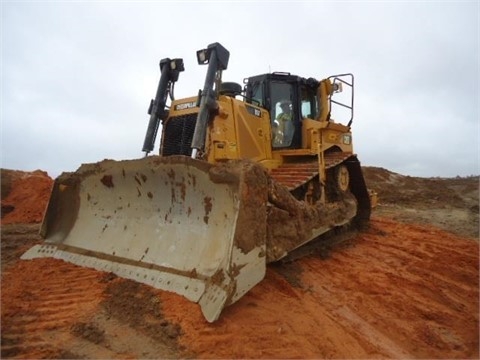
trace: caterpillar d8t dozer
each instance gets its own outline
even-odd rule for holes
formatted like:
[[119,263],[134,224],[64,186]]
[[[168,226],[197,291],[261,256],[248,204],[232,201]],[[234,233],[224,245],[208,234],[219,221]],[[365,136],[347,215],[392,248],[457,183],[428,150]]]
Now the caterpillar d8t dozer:
[[[115,274],[182,295],[199,304],[206,319],[211,322],[217,320],[223,308],[235,302],[265,277],[266,264],[281,259],[294,249],[335,228],[367,223],[370,217],[371,201],[357,156],[353,153],[351,128],[353,116],[353,74],[344,74],[323,79],[304,78],[287,73],[270,73],[246,78],[243,85],[221,81],[222,71],[227,69],[229,53],[219,42],[197,52],[198,63],[208,65],[204,87],[197,96],[174,100],[173,87],[184,68],[182,59],[163,59],[160,63],[161,74],[156,95],[149,108],[150,118],[143,148],[146,156],[138,159],[118,161],[106,160],[93,164],[84,164],[75,172],[62,174],[56,179],[41,229],[45,242],[29,250],[22,258],[52,257]],[[345,109],[346,124],[332,118],[332,108]],[[160,154],[147,156],[152,150],[161,124]],[[339,101],[342,91],[348,95]]]

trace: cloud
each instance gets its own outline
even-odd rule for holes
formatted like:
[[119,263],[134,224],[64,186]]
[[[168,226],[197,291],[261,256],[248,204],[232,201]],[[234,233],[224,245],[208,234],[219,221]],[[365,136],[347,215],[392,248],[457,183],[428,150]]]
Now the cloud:
[[479,4],[474,2],[358,2],[245,2],[2,2],[2,167],[30,170],[41,168],[56,176],[62,171],[74,171],[82,162],[93,162],[107,158],[119,159],[139,157],[148,120],[147,107],[155,92],[160,73],[159,60],[166,57],[183,57],[186,69],[176,87],[176,98],[195,95],[203,85],[206,68],[196,64],[195,51],[213,42],[221,42],[231,53],[229,67],[223,74],[224,80],[240,82],[246,77],[272,71],[286,71],[305,77],[323,78],[333,74],[351,72],[355,74],[355,117],[353,125],[355,148],[363,164],[378,166],[409,175],[430,176],[452,176],[478,173],[478,154]]

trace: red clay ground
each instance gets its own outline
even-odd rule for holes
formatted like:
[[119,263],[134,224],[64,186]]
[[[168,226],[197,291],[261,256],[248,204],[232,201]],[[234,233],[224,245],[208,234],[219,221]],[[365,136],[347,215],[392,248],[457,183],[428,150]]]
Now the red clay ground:
[[30,173],[26,172],[1,169],[1,208],[2,216],[1,221],[2,225],[16,223],[37,223],[41,222],[50,193],[54,181],[49,177],[47,173],[39,170]]
[[[369,168],[364,171],[370,186],[378,190],[381,200],[369,229],[336,246],[318,247],[318,251],[291,262],[269,266],[266,278],[236,303],[225,310],[218,322],[210,324],[205,321],[198,306],[177,295],[54,259],[18,260],[20,254],[38,240],[36,224],[5,224],[2,218],[1,349],[2,358],[358,358],[479,358],[479,290],[478,201],[478,178],[460,179],[422,179],[406,177],[381,169]],[[397,181],[398,197],[391,191],[392,181]],[[438,228],[450,226],[457,234]],[[42,192],[32,186],[29,191]]]

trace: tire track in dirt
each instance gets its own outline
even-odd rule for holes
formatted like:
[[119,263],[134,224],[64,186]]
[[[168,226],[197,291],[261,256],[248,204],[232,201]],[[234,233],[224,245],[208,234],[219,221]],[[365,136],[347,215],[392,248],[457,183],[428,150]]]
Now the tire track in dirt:
[[[2,296],[10,298],[8,303],[2,303],[2,357],[13,357],[20,355],[27,358],[50,357],[60,357],[64,351],[63,337],[56,335],[61,332],[68,334],[70,328],[81,316],[93,312],[101,299],[103,290],[101,286],[96,286],[101,278],[101,274],[95,271],[77,267],[59,260],[51,259],[37,259],[33,261],[21,261],[8,269],[2,276]],[[9,281],[12,276],[16,276],[14,281]]]
[[[441,304],[450,301],[453,308],[461,306],[463,301],[471,292],[471,284],[461,282],[461,280],[476,275],[470,271],[461,268],[454,272],[449,273],[446,277],[440,272],[445,270],[444,266],[437,269],[434,263],[427,266],[428,270],[425,269],[426,262],[423,262],[423,268],[421,260],[416,263],[408,263],[399,256],[404,255],[408,258],[408,253],[385,250],[389,248],[385,245],[381,243],[377,248],[379,251],[374,255],[368,256],[373,259],[377,258],[377,263],[381,264],[381,259],[382,255],[389,260],[384,262],[389,266],[383,270],[381,266],[374,263],[370,264],[372,271],[376,271],[382,274],[389,281],[393,283],[401,283],[405,286],[413,288],[417,288],[416,297],[417,301],[422,302],[429,306],[432,301],[438,302]],[[343,262],[352,262],[359,261],[361,258],[346,255]],[[443,292],[442,288],[447,288],[451,290],[447,295]],[[338,266],[339,271],[342,266]],[[395,261],[391,259],[398,259]]]
[[120,279],[111,274],[80,267],[57,259],[44,258],[27,261],[18,261],[11,263],[2,274],[2,302],[1,317],[2,325],[1,358],[178,358],[179,350],[176,344],[176,338],[180,335],[181,329],[165,321],[161,315],[161,305],[157,290],[128,280]]
[[186,347],[197,354],[197,358],[329,358],[336,357],[351,358],[353,354],[361,358],[370,358],[374,348],[368,344],[365,346],[357,341],[355,333],[346,332],[344,327],[335,320],[331,319],[329,313],[322,304],[306,295],[303,289],[293,287],[275,270],[269,267],[266,278],[232,306],[225,309],[219,321],[211,324],[205,322],[197,306],[178,296],[161,295],[165,310],[165,317],[180,324],[184,332],[179,341]]
[[[381,219],[374,219],[370,230],[357,238],[353,246],[345,245],[331,253],[331,258],[324,262],[312,257],[301,261],[303,287],[307,289],[308,293],[329,309],[331,316],[348,327],[359,329],[358,335],[377,348],[379,353],[389,357],[457,358],[478,357],[478,242],[464,239],[442,231],[430,228],[427,232],[424,227],[401,224]],[[371,329],[376,332],[373,337]]]

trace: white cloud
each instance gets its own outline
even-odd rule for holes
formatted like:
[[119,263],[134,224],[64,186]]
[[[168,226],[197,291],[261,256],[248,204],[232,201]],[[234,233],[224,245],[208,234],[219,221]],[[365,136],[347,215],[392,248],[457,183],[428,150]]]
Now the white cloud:
[[2,167],[30,170],[42,168],[57,176],[60,171],[73,171],[83,162],[92,162],[106,158],[122,159],[139,157],[148,120],[146,112],[150,99],[154,96],[159,76],[159,59],[167,57],[183,57],[186,68],[176,87],[176,97],[193,96],[203,85],[206,68],[196,65],[195,51],[213,42],[220,42],[231,52],[229,69],[224,72],[224,80],[240,82],[246,77],[271,71],[288,71],[301,76],[322,78],[337,73],[353,72],[356,79],[354,133],[356,150],[363,164],[385,167],[404,174],[427,176],[451,176],[478,173],[478,152],[479,6],[477,2],[444,2],[226,2],[2,2]]

